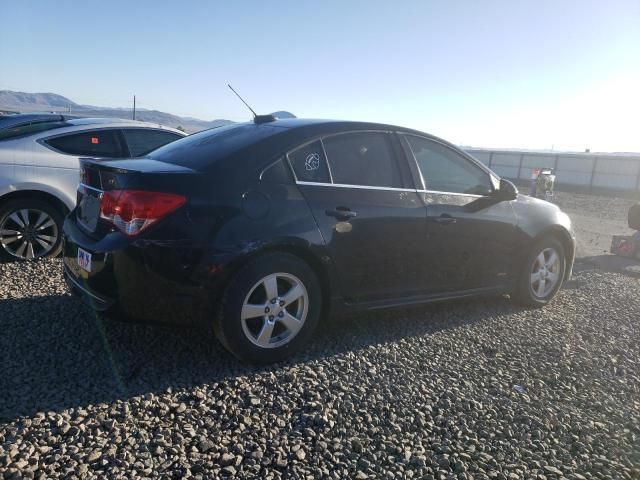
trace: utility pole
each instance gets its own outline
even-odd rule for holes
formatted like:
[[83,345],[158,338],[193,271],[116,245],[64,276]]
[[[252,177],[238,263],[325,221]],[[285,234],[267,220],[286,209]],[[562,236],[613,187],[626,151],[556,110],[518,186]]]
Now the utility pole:
[[135,120],[136,116],[136,97],[134,94],[133,99],[133,120]]

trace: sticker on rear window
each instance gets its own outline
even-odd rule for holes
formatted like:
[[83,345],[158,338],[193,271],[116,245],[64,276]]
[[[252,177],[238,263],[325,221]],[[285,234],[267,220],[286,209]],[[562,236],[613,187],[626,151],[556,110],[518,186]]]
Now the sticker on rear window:
[[319,168],[320,164],[320,157],[318,153],[311,153],[306,157],[305,162],[305,167],[307,171],[311,171],[316,170]]

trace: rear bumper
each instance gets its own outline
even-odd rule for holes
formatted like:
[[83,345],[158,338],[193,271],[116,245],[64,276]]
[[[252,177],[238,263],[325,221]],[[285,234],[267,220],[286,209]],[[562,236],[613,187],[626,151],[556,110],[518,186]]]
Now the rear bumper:
[[[71,291],[78,296],[93,310],[110,314],[126,320],[154,323],[187,325],[204,322],[210,315],[209,288],[190,279],[195,268],[184,261],[184,252],[170,245],[138,245],[128,242],[123,243],[121,238],[104,238],[98,241],[91,239],[72,220],[67,219],[64,227],[63,248],[64,274],[65,280]],[[91,273],[81,269],[77,261],[78,247],[89,252],[92,258]]]
[[77,278],[65,265],[64,270],[64,278],[67,285],[72,293],[81,298],[84,302],[86,304],[96,311],[103,312],[109,311],[116,303],[114,299],[101,296],[89,290],[87,287],[83,286],[81,279]]

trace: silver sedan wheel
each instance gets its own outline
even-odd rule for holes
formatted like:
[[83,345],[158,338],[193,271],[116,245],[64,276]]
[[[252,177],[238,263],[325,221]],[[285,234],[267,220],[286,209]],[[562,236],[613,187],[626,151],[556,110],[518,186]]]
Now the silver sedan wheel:
[[296,276],[286,273],[275,273],[265,277],[254,285],[245,299],[242,307],[241,316],[242,329],[247,338],[255,345],[262,348],[275,348],[283,346],[295,338],[303,326],[308,313],[309,295],[304,285]]
[[51,216],[45,212],[37,209],[19,209],[6,216],[0,227],[0,243],[8,254],[21,259],[32,259],[44,256],[51,252],[57,243],[59,235],[58,226]]
[[553,248],[545,248],[535,259],[532,266],[530,281],[530,287],[535,297],[540,298],[545,298],[554,290],[560,280],[560,257],[557,251]]

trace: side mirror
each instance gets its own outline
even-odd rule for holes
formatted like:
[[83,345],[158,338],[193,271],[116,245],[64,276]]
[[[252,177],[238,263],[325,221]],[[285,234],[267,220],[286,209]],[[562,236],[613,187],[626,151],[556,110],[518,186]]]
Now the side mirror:
[[518,193],[518,189],[513,183],[504,179],[500,180],[499,188],[495,190],[488,196],[483,196],[465,205],[464,210],[471,213],[479,211],[501,202],[505,201],[516,200]]
[[496,197],[501,201],[506,201],[515,200],[518,194],[518,190],[516,186],[510,181],[505,179],[500,179],[499,188],[495,193]]

